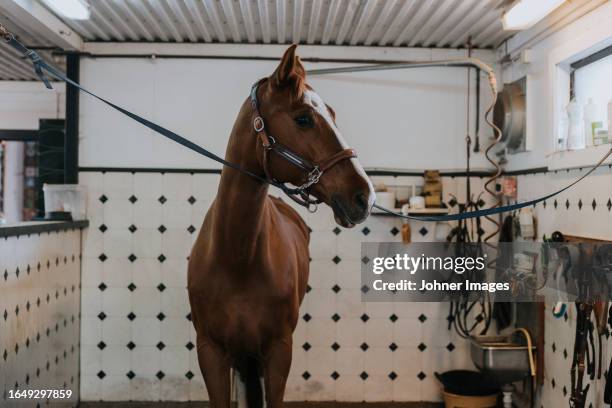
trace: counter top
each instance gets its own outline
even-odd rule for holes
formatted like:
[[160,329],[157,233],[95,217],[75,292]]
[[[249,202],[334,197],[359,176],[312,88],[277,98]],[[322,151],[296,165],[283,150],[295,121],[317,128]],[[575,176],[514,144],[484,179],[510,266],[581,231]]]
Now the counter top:
[[0,238],[6,238],[14,236],[37,234],[47,232],[62,231],[76,229],[82,229],[89,226],[89,220],[81,220],[79,221],[34,221],[3,225],[0,225]]

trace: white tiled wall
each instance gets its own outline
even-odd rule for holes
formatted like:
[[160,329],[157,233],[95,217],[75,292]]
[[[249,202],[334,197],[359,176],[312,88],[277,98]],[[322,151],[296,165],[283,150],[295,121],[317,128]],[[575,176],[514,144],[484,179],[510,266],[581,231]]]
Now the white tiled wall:
[[[218,174],[101,172],[81,172],[81,183],[89,188],[88,217],[91,223],[84,240],[82,360],[82,400],[199,400],[207,398],[193,345],[195,339],[189,315],[186,287],[187,257],[207,209],[216,192],[219,178]],[[312,230],[310,288],[300,311],[302,317],[295,333],[293,363],[286,393],[286,400],[395,401],[438,401],[441,397],[433,372],[471,366],[467,344],[447,328],[448,304],[385,303],[362,303],[360,295],[360,244],[364,241],[400,241],[401,221],[386,217],[372,217],[352,230],[337,228],[329,208],[322,206],[315,215],[299,209]],[[412,227],[414,240],[433,240],[434,226],[429,223]],[[420,182],[421,178],[383,177],[377,180],[392,185]],[[464,189],[457,180],[444,178],[445,193],[460,192]],[[474,179],[474,190],[481,188],[482,180]]]
[[[604,167],[585,180],[553,199],[537,205],[535,210],[537,221],[539,239],[545,234],[550,237],[551,233],[558,230],[565,234],[608,240],[612,240],[612,170],[608,167]],[[567,406],[570,394],[570,368],[573,351],[576,322],[576,307],[572,304],[568,304],[568,315],[556,320],[552,314],[553,304],[546,304],[545,325],[545,382],[541,395],[541,404],[544,408]],[[563,171],[541,174],[520,176],[518,180],[518,192],[519,200],[532,199],[565,186],[583,174],[583,170]],[[596,406],[601,406],[603,398],[604,379],[592,381],[586,406],[591,402]],[[612,343],[609,339],[604,345],[603,372],[607,370],[611,357]],[[585,385],[589,379],[585,374]]]
[[51,389],[73,391],[70,400],[53,400],[53,406],[77,406],[79,389],[79,330],[80,232],[76,230],[16,236],[0,239],[0,407],[46,407],[50,405],[49,401],[33,400],[11,400],[9,391]]

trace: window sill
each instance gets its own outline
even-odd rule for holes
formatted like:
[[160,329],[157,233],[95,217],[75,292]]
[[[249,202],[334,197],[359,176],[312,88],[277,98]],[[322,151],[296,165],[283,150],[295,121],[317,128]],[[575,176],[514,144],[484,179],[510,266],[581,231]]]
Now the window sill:
[[555,152],[548,156],[548,166],[549,170],[556,170],[572,168],[587,167],[594,166],[612,147],[611,143],[595,146],[589,146],[583,149],[577,150],[570,150]]

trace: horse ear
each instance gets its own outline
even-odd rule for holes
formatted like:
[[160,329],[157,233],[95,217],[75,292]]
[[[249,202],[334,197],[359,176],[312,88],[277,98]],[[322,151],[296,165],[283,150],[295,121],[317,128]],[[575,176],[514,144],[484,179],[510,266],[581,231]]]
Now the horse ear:
[[279,65],[272,76],[275,84],[280,87],[290,85],[299,86],[305,80],[306,72],[300,60],[296,53],[297,44],[292,44],[285,52]]

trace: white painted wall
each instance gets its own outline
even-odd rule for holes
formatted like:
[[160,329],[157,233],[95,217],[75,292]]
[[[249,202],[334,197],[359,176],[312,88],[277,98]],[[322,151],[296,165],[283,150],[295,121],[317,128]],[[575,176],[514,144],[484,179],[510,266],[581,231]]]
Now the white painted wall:
[[[356,148],[364,166],[409,169],[439,168],[452,169],[465,167],[464,148],[466,128],[466,72],[462,69],[437,69],[350,74],[313,78],[309,81],[336,111],[339,125],[352,147]],[[83,85],[124,107],[142,115],[222,155],[235,117],[253,82],[271,73],[277,65],[277,61],[199,59],[83,58],[81,66],[81,77]],[[131,167],[219,168],[216,164],[156,135],[141,126],[89,97],[81,97],[80,166]],[[486,107],[488,100],[486,81],[482,81],[482,110]],[[480,153],[474,159],[474,167],[487,167]],[[328,67],[333,65],[309,63],[306,68]],[[481,123],[483,145],[489,132]]]
[[60,119],[64,118],[65,98],[65,85],[54,82],[54,90],[47,90],[42,83],[38,82],[0,81],[0,129],[39,129],[39,119]]
[[[564,66],[612,43],[612,2],[607,2],[532,46],[530,50],[532,62],[528,64],[514,63],[504,67],[502,78],[504,83],[511,82],[527,75],[527,131],[530,138],[532,147],[530,151],[510,156],[507,169],[511,170],[545,166],[552,168],[583,166],[597,162],[610,147],[589,148],[584,151],[557,153],[553,154],[553,142],[556,130],[555,123],[556,115],[568,101],[569,93],[569,84],[566,80],[564,72],[557,69],[558,62]],[[609,82],[601,86],[612,86]],[[499,51],[504,50],[503,45]]]

